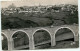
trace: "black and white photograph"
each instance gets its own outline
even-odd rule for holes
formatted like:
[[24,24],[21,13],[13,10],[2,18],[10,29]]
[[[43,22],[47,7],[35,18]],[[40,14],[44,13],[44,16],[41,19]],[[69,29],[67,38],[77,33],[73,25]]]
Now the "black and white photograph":
[[1,1],[1,34],[2,50],[9,50],[7,51],[16,50],[32,50],[49,49],[68,49],[79,48],[79,25],[78,8],[78,0],[22,0],[18,1],[20,0],[16,0],[14,1]]

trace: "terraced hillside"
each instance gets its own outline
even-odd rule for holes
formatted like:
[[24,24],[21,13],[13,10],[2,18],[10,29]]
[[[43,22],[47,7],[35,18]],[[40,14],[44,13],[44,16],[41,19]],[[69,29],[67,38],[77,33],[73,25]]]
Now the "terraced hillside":
[[[63,25],[63,24],[72,24],[75,23],[78,24],[78,12],[74,12],[74,14],[71,14],[70,12],[63,12],[63,11],[60,11],[61,12],[53,13],[53,12],[47,12],[43,14],[40,14],[40,16],[37,15],[36,17],[33,16],[33,17],[31,16],[31,17],[29,17],[26,14],[19,14],[19,13],[16,13],[17,15],[14,15],[14,14],[13,15],[5,16],[5,15],[2,15],[2,29],[9,29],[9,28],[29,28],[29,27],[50,26],[50,25]],[[34,15],[35,15],[35,14]],[[14,16],[13,15],[14,15]],[[74,21],[75,20],[75,21]]]

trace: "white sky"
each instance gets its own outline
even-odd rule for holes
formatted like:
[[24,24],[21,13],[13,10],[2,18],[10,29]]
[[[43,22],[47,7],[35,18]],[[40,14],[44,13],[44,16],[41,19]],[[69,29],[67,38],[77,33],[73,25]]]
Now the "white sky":
[[17,1],[2,1],[1,4],[2,7],[7,7],[13,3],[17,6],[27,6],[40,5],[38,4],[45,5],[49,5],[62,4],[71,4],[78,5],[78,0],[20,0],[22,1],[18,0],[19,1],[15,0]]

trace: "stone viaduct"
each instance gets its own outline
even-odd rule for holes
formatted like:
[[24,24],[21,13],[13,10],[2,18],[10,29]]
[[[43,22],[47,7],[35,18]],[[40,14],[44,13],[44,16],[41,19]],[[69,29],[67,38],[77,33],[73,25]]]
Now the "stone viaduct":
[[48,27],[42,27],[30,28],[18,29],[14,29],[2,30],[1,34],[3,34],[7,37],[8,43],[8,50],[14,50],[14,44],[12,36],[16,33],[16,32],[21,31],[26,33],[29,39],[29,49],[35,49],[34,41],[34,37],[33,36],[36,31],[43,30],[47,31],[50,35],[51,39],[51,46],[55,46],[56,44],[55,35],[58,30],[64,28],[70,29],[73,33],[74,35],[74,41],[78,41],[79,38],[77,37],[79,36],[78,29],[78,25],[60,25],[62,26],[58,26]]

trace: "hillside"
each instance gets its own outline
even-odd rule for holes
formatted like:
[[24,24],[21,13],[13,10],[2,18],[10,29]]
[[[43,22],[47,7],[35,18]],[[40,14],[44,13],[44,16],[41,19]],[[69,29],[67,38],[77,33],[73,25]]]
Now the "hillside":
[[19,18],[15,17],[9,17],[7,18],[1,20],[3,20],[2,23],[2,29],[7,29],[11,28],[9,29],[16,28],[25,28],[26,26],[26,28],[31,26],[35,27],[36,26],[40,26],[38,24],[32,21],[25,21]]
[[[17,16],[13,17],[12,15],[12,17],[8,16],[2,16],[2,29],[16,28],[26,28],[33,27],[44,26],[57,25],[71,24],[75,23],[78,24],[78,18],[77,14],[79,14],[75,12],[74,14],[69,14],[69,12],[65,12],[53,13],[48,13],[50,12],[43,14],[42,13],[41,17],[36,16],[38,17],[27,17],[24,13],[23,16],[18,15],[18,18]],[[75,20],[75,21],[74,22],[74,20]]]
[[[18,13],[20,12],[11,13],[8,15],[3,14],[6,12],[1,13],[2,29],[16,28],[23,28],[36,27],[43,26],[41,27],[45,26],[58,25],[70,24],[74,24],[74,23],[78,24],[78,11],[76,9],[77,7],[73,7],[71,6],[68,12],[68,9],[67,11],[68,8],[66,8],[63,10],[62,11],[60,7],[59,10],[57,9],[58,12],[55,12],[55,9],[52,9],[57,7],[48,8],[46,11],[43,12],[45,13],[37,12],[38,13],[34,12],[36,13],[31,12],[27,13],[26,12]],[[26,9],[27,9],[27,8],[26,7]],[[67,10],[65,10],[65,9],[66,9]],[[53,10],[54,10],[54,11],[53,12]],[[72,13],[72,11],[73,11],[73,12]],[[74,9],[74,8],[75,8],[75,9]]]

